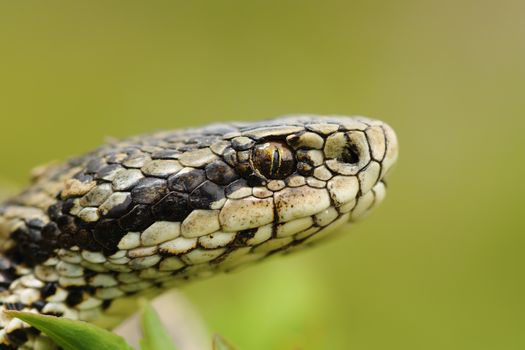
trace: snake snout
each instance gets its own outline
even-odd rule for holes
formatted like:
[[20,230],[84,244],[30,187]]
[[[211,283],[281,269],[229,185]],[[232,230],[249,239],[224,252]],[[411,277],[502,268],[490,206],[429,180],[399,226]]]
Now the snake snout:
[[381,160],[381,165],[382,169],[380,178],[383,179],[389,172],[398,159],[399,146],[397,136],[395,132],[392,127],[385,123],[381,123],[381,128],[383,132],[384,136],[382,143],[382,145],[377,146],[372,143],[372,149],[377,148],[385,149],[384,154]]
[[326,139],[323,151],[325,158],[326,167],[330,169],[335,176],[327,183],[327,188],[335,205],[342,212],[351,211],[350,219],[353,220],[362,217],[383,200],[386,191],[384,179],[396,161],[398,154],[398,146],[396,134],[390,126],[380,121],[361,118],[343,123],[338,132],[329,135]]

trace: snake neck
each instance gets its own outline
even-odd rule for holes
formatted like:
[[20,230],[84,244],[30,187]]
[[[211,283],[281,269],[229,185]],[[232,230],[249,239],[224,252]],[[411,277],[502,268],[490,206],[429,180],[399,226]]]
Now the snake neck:
[[124,256],[114,257],[111,271],[107,269],[108,258],[99,252],[82,251],[79,247],[62,248],[54,246],[50,234],[45,228],[56,226],[43,208],[20,205],[20,203],[9,202],[0,206],[0,311],[0,350],[29,349],[45,350],[57,348],[53,343],[36,329],[4,312],[12,310],[44,314],[97,323],[106,326],[110,325],[126,316],[123,312],[107,317],[107,311],[114,299],[121,299],[148,290],[147,298],[160,294],[160,288],[152,288],[161,285],[155,281],[151,271],[142,271],[142,275],[133,273],[126,263],[130,260]]
[[[16,318],[11,317],[3,311],[13,310],[65,317],[70,319],[87,321],[100,320],[113,299],[124,296],[125,292],[115,288],[118,284],[116,274],[102,274],[104,269],[100,264],[100,256],[84,253],[85,259],[78,248],[64,249],[57,247],[54,240],[49,238],[53,234],[48,228],[56,226],[48,215],[46,207],[29,205],[23,202],[24,193],[15,199],[0,206],[0,311],[0,350],[29,349],[43,350],[56,348],[50,340],[34,328]],[[134,286],[129,288],[129,294],[141,291],[143,286]],[[49,203],[44,200],[41,204]],[[31,195],[35,193],[33,188]]]
[[[46,307],[49,309],[49,303],[46,299],[46,294],[51,294],[53,286],[42,282],[35,277],[34,269],[13,263],[9,258],[2,254],[0,257],[0,307],[2,311],[0,315],[0,350],[28,349],[54,349],[56,348],[51,341],[37,330],[16,318],[12,318],[4,312],[13,310],[37,313],[43,313]],[[56,313],[50,312],[45,313],[53,315]]]

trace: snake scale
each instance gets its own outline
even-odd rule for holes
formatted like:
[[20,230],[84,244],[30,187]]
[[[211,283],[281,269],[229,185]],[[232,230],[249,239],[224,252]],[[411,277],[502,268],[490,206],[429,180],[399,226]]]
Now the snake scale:
[[[112,142],[86,155],[66,162],[37,168],[27,189],[0,205],[0,307],[4,310],[23,310],[88,321],[100,318],[113,301],[151,289],[163,290],[188,280],[234,269],[238,266],[257,261],[274,254],[292,251],[311,244],[348,222],[355,221],[381,202],[385,195],[385,177],[397,158],[398,146],[395,134],[386,123],[361,117],[298,115],[257,122],[215,124],[199,128],[160,132]],[[54,349],[51,341],[28,325],[3,313],[0,317],[0,349]]]

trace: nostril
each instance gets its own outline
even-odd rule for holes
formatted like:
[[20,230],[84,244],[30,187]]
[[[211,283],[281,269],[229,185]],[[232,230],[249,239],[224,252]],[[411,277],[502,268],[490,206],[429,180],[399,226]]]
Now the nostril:
[[342,151],[340,156],[338,158],[339,161],[349,164],[355,164],[359,162],[359,153],[357,147],[353,144],[350,143],[345,146]]
[[326,139],[324,149],[326,166],[332,171],[342,175],[356,175],[370,160],[370,153],[368,141],[364,132],[358,131],[352,131],[344,133],[335,133],[331,135]]

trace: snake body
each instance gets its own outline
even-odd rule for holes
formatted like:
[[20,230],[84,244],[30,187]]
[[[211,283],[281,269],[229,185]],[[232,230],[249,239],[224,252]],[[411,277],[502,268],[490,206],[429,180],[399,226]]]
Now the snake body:
[[[396,161],[398,147],[394,131],[385,123],[361,117],[325,116],[306,115],[285,117],[260,122],[219,124],[199,128],[161,132],[110,143],[84,156],[66,162],[35,169],[30,187],[0,205],[0,303],[3,310],[15,309],[90,321],[101,317],[114,300],[155,288],[160,290],[181,284],[186,280],[232,270],[241,265],[260,260],[276,253],[287,252],[312,244],[344,224],[358,219],[383,200],[385,193],[385,176]],[[0,349],[46,349],[54,347],[48,339],[23,322],[3,314],[0,318]]]

